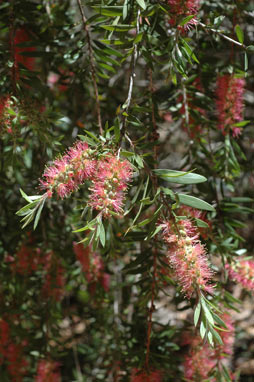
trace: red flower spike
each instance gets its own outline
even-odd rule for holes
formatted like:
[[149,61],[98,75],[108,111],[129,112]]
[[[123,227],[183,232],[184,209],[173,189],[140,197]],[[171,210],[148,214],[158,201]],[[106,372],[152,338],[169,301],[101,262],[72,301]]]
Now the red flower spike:
[[21,55],[21,53],[26,52],[31,52],[35,51],[35,47],[21,47],[17,45],[32,41],[29,34],[25,28],[20,28],[16,30],[14,40],[14,55],[15,65],[18,67],[19,64],[21,64],[29,70],[31,71],[34,70],[35,63],[35,59],[36,58],[23,55]]
[[[167,0],[167,2],[170,7],[170,15],[169,24],[172,26],[176,26],[178,22],[182,20],[185,17],[192,15],[196,15],[198,12],[200,4],[199,5],[199,0]],[[180,26],[177,27],[182,31],[189,29],[193,24],[194,26],[197,22],[194,16],[190,21],[185,24],[184,27]]]
[[122,161],[115,156],[110,155],[98,162],[97,168],[93,178],[93,184],[91,188],[91,195],[89,205],[93,208],[100,211],[106,217],[110,216],[111,211],[119,214],[123,214],[122,204],[123,206],[124,195],[127,188],[127,182],[132,178],[132,168],[130,164],[126,159]]
[[37,367],[37,374],[35,380],[35,382],[61,382],[61,378],[59,368],[59,363],[56,362],[51,360],[40,360]]
[[243,118],[243,109],[244,107],[243,98],[245,82],[244,79],[228,74],[218,77],[217,81],[217,85],[216,94],[217,98],[216,102],[219,125],[219,127],[224,135],[231,130],[234,137],[238,137],[241,133],[241,128],[234,126],[237,122],[240,122]]
[[158,370],[149,371],[151,372],[147,373],[147,372],[143,370],[133,369],[131,375],[131,382],[162,382],[162,372]]
[[231,279],[239,283],[246,289],[250,291],[253,291],[254,287],[254,261],[240,260],[231,264],[226,264],[226,269],[228,270],[229,276]]
[[197,230],[190,220],[181,220],[175,224],[168,222],[163,222],[163,237],[168,247],[168,251],[167,256],[170,264],[173,268],[175,272],[177,280],[178,280],[182,288],[182,292],[190,299],[197,289],[200,289],[212,293],[212,288],[208,283],[212,277],[212,273],[208,265],[205,248],[198,239],[199,238],[199,234]]

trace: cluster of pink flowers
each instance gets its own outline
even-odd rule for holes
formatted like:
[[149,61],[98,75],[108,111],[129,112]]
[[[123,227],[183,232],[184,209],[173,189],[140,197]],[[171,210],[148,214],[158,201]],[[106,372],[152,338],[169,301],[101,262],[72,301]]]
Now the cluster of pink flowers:
[[48,197],[52,197],[54,191],[59,197],[63,198],[68,196],[93,175],[96,166],[96,162],[90,159],[90,152],[87,143],[79,141],[72,147],[71,147],[63,157],[55,160],[52,166],[46,168],[43,174],[44,179],[40,180],[41,188],[47,190]]
[[45,274],[45,278],[44,283],[42,289],[42,293],[43,297],[47,298],[51,298],[56,301],[60,301],[64,294],[65,278],[64,273],[64,269],[59,259],[50,251],[45,258],[45,265],[44,269],[46,273]]
[[0,97],[0,126],[5,128],[8,133],[12,133],[11,121],[11,117],[8,112],[8,108],[12,107],[11,106],[11,101],[10,96],[4,96]]
[[235,75],[225,74],[217,78],[217,86],[216,90],[217,100],[216,100],[218,119],[219,123],[219,127],[224,134],[229,133],[227,132],[232,131],[233,136],[236,137],[241,134],[241,128],[233,125],[239,122],[243,119],[243,111],[244,105],[243,98],[245,82],[244,79],[236,77]]
[[228,271],[230,279],[231,278],[235,281],[239,283],[245,288],[248,290],[253,291],[254,287],[254,261],[244,260],[240,260],[236,262],[234,262],[231,264],[226,264],[226,268]]
[[221,317],[221,318],[227,326],[227,330],[225,331],[219,331],[219,334],[223,342],[223,345],[217,345],[215,349],[217,359],[224,359],[226,355],[231,356],[233,353],[233,349],[235,338],[235,331],[233,319],[231,315],[227,312],[224,312]]
[[131,375],[131,382],[162,382],[162,378],[163,376],[162,372],[158,370],[154,370],[149,372],[147,372],[144,370],[133,369]]
[[[200,3],[199,5],[199,0],[167,0],[167,2],[170,7],[170,13],[171,17],[169,21],[170,25],[175,26],[185,17],[192,15],[196,15],[199,9]],[[197,21],[193,18],[187,23],[186,23],[184,27],[180,27],[179,26],[180,30],[188,29],[191,25],[195,25]]]
[[35,63],[35,59],[36,58],[23,55],[22,54],[22,53],[27,52],[31,52],[35,51],[35,47],[31,46],[21,47],[17,45],[22,44],[32,41],[28,32],[25,28],[20,28],[16,30],[14,38],[14,57],[15,65],[18,71],[19,65],[19,64],[23,65],[25,68],[31,71],[34,70]]
[[168,248],[167,256],[169,263],[172,267],[174,269],[176,277],[182,288],[182,292],[189,298],[199,289],[212,293],[212,287],[208,284],[212,276],[212,273],[208,265],[206,253],[204,246],[199,242],[199,234],[196,228],[190,220],[186,219],[187,220],[181,220],[176,223],[172,222],[163,222],[163,238]]
[[200,219],[201,220],[208,224],[209,228],[203,227],[197,227],[199,234],[204,238],[202,239],[207,239],[208,235],[208,229],[211,233],[212,229],[212,226],[211,221],[209,221],[206,217],[206,212],[188,206],[182,205],[177,211],[178,216],[185,216],[188,218]]
[[224,312],[221,317],[221,318],[225,323],[227,327],[227,331],[218,331],[218,332],[222,339],[223,345],[218,344],[212,349],[207,342],[205,344],[199,336],[193,336],[187,335],[184,340],[184,344],[188,344],[190,346],[189,351],[185,357],[184,366],[184,377],[187,382],[197,382],[209,379],[210,382],[217,382],[213,377],[208,378],[211,372],[218,362],[223,363],[228,356],[232,356],[233,352],[233,347],[235,335],[235,331],[232,318],[228,312]]
[[44,264],[45,261],[43,257],[39,248],[34,248],[26,246],[28,245],[23,244],[22,245],[16,254],[15,257],[8,255],[5,259],[5,261],[10,263],[10,267],[14,273],[17,273],[23,275],[29,275],[36,271],[40,265]]
[[7,369],[10,376],[10,380],[14,382],[22,382],[23,378],[27,371],[28,363],[23,354],[23,349],[27,344],[26,340],[21,343],[16,343],[12,341],[10,327],[7,321],[3,319],[0,319],[0,366],[5,360],[7,364]]
[[59,368],[59,363],[56,362],[51,360],[40,360],[37,366],[37,376],[36,374],[35,382],[61,382],[61,378]]
[[95,209],[101,211],[104,216],[110,216],[110,212],[113,211],[119,214],[123,213],[122,204],[123,206],[124,193],[127,188],[127,182],[131,179],[132,173],[132,168],[129,162],[125,160],[121,161],[116,157],[112,155],[109,155],[101,161],[98,161],[97,167],[92,180],[91,195],[89,202],[90,206]]
[[80,263],[86,279],[89,284],[90,293],[94,293],[96,289],[96,286],[99,282],[106,292],[109,290],[110,279],[110,275],[104,271],[104,266],[103,261],[100,256],[96,253],[92,252],[90,247],[84,248],[83,243],[74,243],[73,246],[74,252],[76,255],[77,259]]
[[54,191],[59,197],[63,198],[68,196],[87,180],[93,182],[90,188],[91,194],[89,204],[92,208],[101,211],[102,216],[108,216],[113,212],[119,214],[123,212],[122,208],[125,192],[127,188],[127,182],[131,179],[132,173],[132,168],[130,164],[127,160],[121,160],[112,154],[110,154],[97,160],[92,157],[92,152],[86,143],[79,141],[71,148],[70,148],[64,156],[54,161],[53,165],[47,168],[43,174],[43,178],[40,182],[41,188],[47,190],[48,197],[52,197]]
[[[213,369],[216,364],[214,357],[214,351],[209,347],[208,343],[203,343],[200,337],[194,337],[187,338],[189,339],[190,348],[188,353],[185,357],[184,364],[184,377],[187,382],[197,382],[201,381],[208,380],[210,371]],[[208,381],[215,382],[214,378],[213,380]]]

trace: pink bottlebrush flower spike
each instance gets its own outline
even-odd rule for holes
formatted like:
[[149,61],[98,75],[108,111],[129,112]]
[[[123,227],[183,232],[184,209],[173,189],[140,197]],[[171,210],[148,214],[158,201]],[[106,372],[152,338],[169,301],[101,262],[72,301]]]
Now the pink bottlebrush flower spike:
[[61,378],[59,370],[59,363],[56,362],[51,360],[40,360],[37,367],[37,374],[35,380],[35,382],[61,382]]
[[218,77],[217,82],[217,87],[216,92],[217,100],[216,100],[218,119],[219,123],[219,127],[224,134],[229,133],[227,132],[232,131],[234,137],[238,137],[241,133],[241,128],[234,126],[237,122],[240,122],[243,118],[243,110],[244,106],[243,101],[243,96],[245,83],[244,79],[236,77],[235,75],[226,74]]
[[39,181],[41,188],[47,190],[48,197],[52,196],[55,191],[60,198],[67,197],[90,177],[91,177],[95,169],[95,161],[90,159],[88,146],[85,142],[77,141],[67,152],[63,157],[55,160],[52,166],[46,168],[43,174],[43,179]]
[[122,161],[115,156],[109,154],[107,157],[99,161],[97,167],[96,171],[92,180],[93,184],[91,188],[91,195],[89,205],[95,209],[100,211],[105,216],[110,216],[110,212],[114,212],[118,214],[122,214],[122,208],[125,192],[127,188],[127,182],[132,178],[132,168],[130,164],[126,159]]
[[182,220],[174,224],[171,222],[163,222],[163,237],[168,247],[168,251],[167,256],[170,264],[175,271],[177,279],[181,286],[183,292],[189,299],[197,289],[200,289],[212,293],[212,287],[208,284],[212,276],[212,273],[208,265],[205,248],[198,239],[199,238],[199,234],[197,230],[190,220]]
[[162,372],[158,370],[154,370],[149,372],[149,373],[143,370],[133,369],[131,375],[131,382],[162,382]]
[[250,291],[254,291],[254,261],[246,260],[240,260],[230,264],[226,264],[226,269],[228,270],[229,276],[231,279],[239,283],[246,289]]
[[[178,23],[176,22],[179,21],[185,17],[187,16],[196,15],[198,12],[200,4],[199,5],[199,0],[167,0],[167,2],[170,7],[170,11],[169,11],[171,16],[169,20],[170,25],[174,26]],[[197,23],[195,18],[192,18],[189,22],[184,25],[184,27],[179,26],[178,28],[181,30],[185,30],[189,28],[191,26],[196,24]]]

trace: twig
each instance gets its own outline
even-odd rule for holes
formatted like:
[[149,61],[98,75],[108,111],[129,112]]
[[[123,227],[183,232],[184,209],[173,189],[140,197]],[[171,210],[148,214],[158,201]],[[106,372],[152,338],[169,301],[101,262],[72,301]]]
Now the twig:
[[94,61],[94,57],[91,38],[90,32],[87,24],[87,20],[81,4],[81,0],[77,0],[78,5],[82,19],[85,32],[86,32],[87,38],[89,57],[91,67],[91,71],[94,89],[96,101],[96,106],[97,116],[100,133],[101,135],[103,134],[103,130],[102,125],[100,108],[99,95],[96,79],[96,70]]
[[147,336],[146,351],[146,355],[145,364],[147,371],[149,368],[149,364],[150,348],[151,340],[152,320],[152,315],[155,309],[154,301],[155,297],[156,278],[157,268],[157,248],[155,247],[153,254],[153,277],[152,281],[151,300],[151,304],[149,310],[148,321]]
[[[135,71],[135,67],[138,56],[138,44],[134,44],[134,46],[131,61],[131,73],[129,79],[128,93],[127,98],[123,106],[124,110],[125,113],[128,114],[128,112],[130,105],[132,96],[134,80],[135,76],[136,76]],[[122,121],[120,127],[121,134],[120,143],[121,144],[122,139],[125,134],[126,126],[127,115],[124,115],[122,117]],[[140,10],[139,8],[137,13],[136,30],[136,35],[140,34],[139,33],[140,19]]]
[[198,22],[198,26],[199,25],[203,28],[219,35],[226,40],[234,44],[243,48],[243,49],[247,49],[246,45],[243,44],[229,37],[223,33],[219,30],[213,29],[215,28],[210,28],[210,27],[200,22]]

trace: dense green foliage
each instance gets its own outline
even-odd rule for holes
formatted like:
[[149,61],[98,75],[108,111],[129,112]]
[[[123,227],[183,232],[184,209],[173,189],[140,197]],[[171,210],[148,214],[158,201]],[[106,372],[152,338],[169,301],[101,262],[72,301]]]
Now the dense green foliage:
[[[253,35],[254,1],[201,1],[196,13],[186,11],[174,13],[171,1],[133,0],[78,1],[70,0],[1,0],[0,5],[0,249],[1,262],[0,285],[0,381],[44,382],[51,379],[37,379],[40,372],[38,365],[40,361],[57,362],[63,382],[129,381],[134,369],[163,371],[162,381],[232,381],[239,365],[230,355],[215,359],[206,380],[200,375],[187,380],[183,366],[191,336],[202,336],[205,350],[209,345],[216,353],[223,342],[223,330],[230,331],[222,317],[227,312],[237,319],[237,310],[241,309],[240,300],[249,301],[250,293],[228,278],[230,267],[238,261],[252,260],[253,251],[253,147],[254,135],[251,123],[253,115]],[[39,186],[46,165],[50,167],[55,159],[68,154],[77,140],[88,143],[88,160],[95,164],[97,173],[87,176],[72,193],[61,194],[56,184],[52,196]],[[176,272],[169,251],[177,253],[177,243],[184,241],[181,230],[187,220],[199,234],[198,241],[206,255],[213,273],[212,281],[198,279],[190,291],[179,278],[180,267]],[[124,213],[113,206],[108,213],[101,213],[91,201],[104,170],[111,164],[119,169],[130,164],[132,174],[115,176],[120,185],[116,192],[121,200]],[[240,352],[244,349],[243,361],[251,358],[243,332],[239,329],[236,333],[235,349]],[[67,158],[69,174],[78,170],[73,159]],[[244,86],[244,102],[240,93]]]

